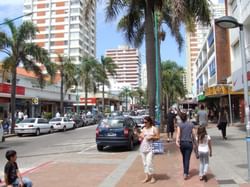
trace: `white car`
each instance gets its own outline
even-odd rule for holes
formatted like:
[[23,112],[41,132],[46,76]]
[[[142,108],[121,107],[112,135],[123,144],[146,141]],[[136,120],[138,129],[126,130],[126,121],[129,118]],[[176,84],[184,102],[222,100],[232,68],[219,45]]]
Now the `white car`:
[[4,137],[4,133],[2,124],[0,122],[0,142],[4,142],[5,138]]
[[53,132],[53,126],[50,125],[46,119],[40,118],[28,118],[21,121],[21,122],[15,125],[15,132],[18,136],[22,136],[24,134],[34,134],[38,136],[42,133],[49,133]]
[[51,127],[52,125],[54,130],[59,130],[66,131],[67,129],[71,129],[76,127],[75,122],[66,117],[54,117],[56,118],[52,118],[49,123],[50,123]]

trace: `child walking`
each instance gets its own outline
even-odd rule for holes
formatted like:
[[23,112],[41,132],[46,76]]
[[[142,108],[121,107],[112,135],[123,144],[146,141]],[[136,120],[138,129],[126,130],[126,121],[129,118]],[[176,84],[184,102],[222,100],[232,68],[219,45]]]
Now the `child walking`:
[[212,156],[212,150],[211,141],[211,137],[207,134],[206,127],[204,126],[200,126],[197,131],[198,143],[198,148],[200,163],[199,171],[199,175],[201,182],[203,179],[206,183],[207,181],[207,176],[206,176],[208,169],[209,159],[209,155]]

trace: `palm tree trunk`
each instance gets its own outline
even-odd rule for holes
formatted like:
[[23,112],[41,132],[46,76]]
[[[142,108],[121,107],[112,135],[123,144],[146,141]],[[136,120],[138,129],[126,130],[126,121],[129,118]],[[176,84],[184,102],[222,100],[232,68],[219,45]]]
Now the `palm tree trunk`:
[[154,30],[153,13],[154,5],[154,1],[150,0],[147,0],[146,4],[145,15],[145,30],[146,46],[146,56],[147,72],[147,76],[148,94],[149,114],[154,120],[155,116],[155,107],[156,89],[156,66],[155,61],[156,63],[155,56],[155,47],[152,47],[155,45]]
[[169,97],[167,93],[166,97],[166,101],[167,111],[168,113],[169,107]]
[[17,75],[16,68],[15,66],[12,70],[12,74],[11,89],[11,133],[14,133],[15,124],[16,120],[15,116],[16,106],[16,77]]
[[61,80],[60,95],[60,112],[63,117],[64,115],[64,75],[62,71],[61,73]]
[[102,90],[102,110],[103,114],[105,111],[105,106],[104,93],[104,83],[103,81]]
[[128,111],[128,97],[126,93],[125,97],[126,107],[126,111]]
[[86,82],[85,85],[85,114],[87,114],[87,106],[88,92],[88,88]]

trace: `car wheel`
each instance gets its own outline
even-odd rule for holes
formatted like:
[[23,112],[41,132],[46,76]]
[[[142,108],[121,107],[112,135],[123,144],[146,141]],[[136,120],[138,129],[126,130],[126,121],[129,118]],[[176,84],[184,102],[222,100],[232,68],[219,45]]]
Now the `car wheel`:
[[128,148],[131,152],[134,148],[134,142],[132,138],[129,142]]
[[99,151],[103,151],[104,146],[100,145],[97,145],[97,150]]
[[53,126],[51,126],[49,132],[50,134],[53,133],[54,130]]
[[36,136],[39,136],[40,134],[40,129],[36,129],[36,133],[35,131]]
[[63,127],[63,132],[67,131],[66,130],[66,126]]

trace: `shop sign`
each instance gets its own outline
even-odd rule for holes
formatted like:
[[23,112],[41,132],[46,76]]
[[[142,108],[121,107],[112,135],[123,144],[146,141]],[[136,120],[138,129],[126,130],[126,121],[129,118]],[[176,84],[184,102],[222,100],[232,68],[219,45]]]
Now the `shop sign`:
[[205,96],[209,96],[222,95],[227,95],[228,93],[228,88],[227,86],[219,85],[218,86],[210,87],[205,90]]
[[[11,86],[10,84],[0,83],[0,93],[6,93],[10,94],[11,92]],[[16,86],[16,94],[19,95],[25,95],[25,87],[20,86]]]
[[35,97],[36,98],[32,98],[32,104],[34,105],[38,105],[39,103],[39,98]]
[[[96,104],[96,98],[87,98],[87,103],[90,104]],[[80,101],[81,103],[85,103],[85,98],[80,97]]]

